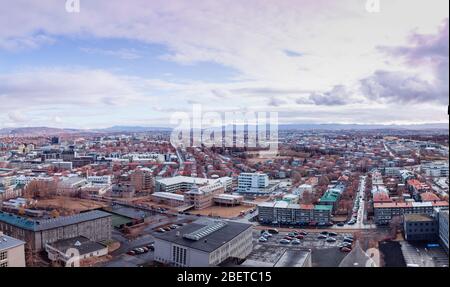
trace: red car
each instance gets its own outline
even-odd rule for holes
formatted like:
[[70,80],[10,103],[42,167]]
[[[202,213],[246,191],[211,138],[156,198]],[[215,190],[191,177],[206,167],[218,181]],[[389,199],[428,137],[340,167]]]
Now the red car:
[[343,252],[349,252],[353,249],[346,247],[342,247],[340,250]]
[[300,239],[304,239],[304,236],[302,235],[298,235],[294,238]]
[[283,238],[290,241],[293,240],[293,237],[287,236],[286,236]]

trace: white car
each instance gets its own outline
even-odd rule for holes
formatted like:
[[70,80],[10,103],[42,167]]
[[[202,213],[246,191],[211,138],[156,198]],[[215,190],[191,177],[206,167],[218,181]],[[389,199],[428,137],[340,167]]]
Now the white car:
[[267,242],[268,241],[267,238],[263,237],[261,237],[257,240],[260,242]]

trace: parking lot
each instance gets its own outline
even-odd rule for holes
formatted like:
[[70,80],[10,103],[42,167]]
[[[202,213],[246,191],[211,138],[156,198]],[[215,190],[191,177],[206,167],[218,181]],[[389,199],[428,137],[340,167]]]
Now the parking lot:
[[[344,237],[353,235],[350,233],[340,233],[336,236],[331,236],[337,240],[334,242],[327,242],[326,239],[317,239],[321,231],[319,230],[312,232],[305,230],[309,233],[303,237],[305,238],[300,240],[300,244],[295,245],[291,244],[284,244],[279,242],[290,232],[281,232],[278,234],[273,234],[271,238],[266,242],[258,244],[264,244],[282,246],[286,247],[287,246],[299,247],[303,248],[316,249],[333,248],[338,246],[343,243]],[[260,236],[260,231],[254,231],[254,241],[257,243]]]

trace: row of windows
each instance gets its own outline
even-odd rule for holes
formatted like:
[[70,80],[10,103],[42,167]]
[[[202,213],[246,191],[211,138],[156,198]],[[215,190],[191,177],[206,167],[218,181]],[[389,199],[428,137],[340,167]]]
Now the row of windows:
[[7,251],[3,251],[1,252],[0,253],[0,261],[7,260],[8,255],[7,257]]
[[186,253],[187,253],[185,248],[182,248],[177,246],[173,246],[172,252],[172,261],[179,264],[184,265],[186,265]]

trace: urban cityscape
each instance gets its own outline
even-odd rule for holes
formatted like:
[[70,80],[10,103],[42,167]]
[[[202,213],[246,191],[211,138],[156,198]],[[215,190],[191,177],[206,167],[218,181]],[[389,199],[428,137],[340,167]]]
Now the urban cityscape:
[[[0,211],[0,267],[181,267],[354,267],[449,267],[448,1],[358,1],[354,0],[336,1],[219,1],[105,1],[16,1],[7,4],[0,0]],[[310,17],[320,10],[324,16]]]

